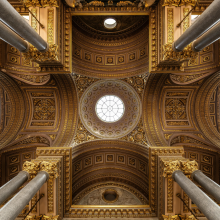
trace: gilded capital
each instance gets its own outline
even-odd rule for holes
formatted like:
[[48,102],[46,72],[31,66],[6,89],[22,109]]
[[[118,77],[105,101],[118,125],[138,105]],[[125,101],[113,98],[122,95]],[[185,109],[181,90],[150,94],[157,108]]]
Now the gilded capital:
[[162,215],[163,219],[166,220],[179,220],[179,219],[178,215],[172,215],[174,216],[170,215]]
[[180,161],[176,160],[177,161],[173,161],[169,160],[171,161],[163,161],[163,176],[166,177],[169,175],[173,175],[171,174],[176,170],[180,170]]
[[40,169],[40,164],[37,162],[32,162],[27,161],[23,164],[23,168],[22,170],[27,172],[31,175],[30,176],[31,179],[36,176]]
[[198,163],[194,160],[195,161],[191,161],[187,160],[189,161],[180,161],[181,163],[181,168],[185,175],[186,174],[191,174],[195,171],[198,170]]
[[23,4],[24,3],[26,7],[41,7],[40,0],[23,0]]
[[182,63],[182,62],[190,60],[193,60],[197,58],[199,53],[192,50],[192,48],[191,44],[190,44],[184,48],[184,50],[180,52],[177,52],[172,49],[172,44],[170,43],[163,45],[163,61],[173,61]]
[[196,4],[196,0],[165,0],[163,6],[174,6],[179,7],[185,5],[189,5],[194,6]]
[[29,215],[24,219],[27,220],[58,220],[59,215],[55,216],[48,216],[44,215],[36,216],[29,216]]
[[41,0],[41,3],[42,7],[59,7],[58,4],[57,0]]
[[44,171],[48,173],[49,174],[49,178],[52,179],[54,179],[58,177],[59,176],[58,174],[57,163],[53,162],[48,162],[44,161],[40,163],[40,171]]
[[57,0],[23,0],[23,4],[24,3],[26,7],[58,7],[58,5]]
[[39,63],[46,62],[58,62],[58,45],[52,44],[51,45],[50,43],[49,48],[46,52],[42,52],[38,51],[35,47],[31,45],[28,51],[23,54],[26,61],[30,61]]

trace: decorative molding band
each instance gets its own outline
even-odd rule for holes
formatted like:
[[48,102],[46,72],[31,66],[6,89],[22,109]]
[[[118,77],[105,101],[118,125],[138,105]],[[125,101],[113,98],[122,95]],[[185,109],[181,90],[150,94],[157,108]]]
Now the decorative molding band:
[[196,220],[196,218],[192,215],[189,216],[185,215],[186,216],[182,215],[162,215],[163,219],[164,220],[182,220],[180,219],[185,220]]
[[194,6],[196,4],[196,0],[165,0],[163,6],[174,6],[178,7],[182,6],[186,5],[184,6],[189,5]]
[[172,44],[172,43],[174,40],[174,17],[173,8],[167,8],[167,42],[168,44]]
[[29,215],[24,219],[27,220],[58,220],[59,216],[60,215],[54,216],[48,216],[44,215],[36,216],[37,215],[33,216],[29,216]]
[[23,0],[23,4],[24,3],[26,7],[59,7],[58,4],[57,0]]

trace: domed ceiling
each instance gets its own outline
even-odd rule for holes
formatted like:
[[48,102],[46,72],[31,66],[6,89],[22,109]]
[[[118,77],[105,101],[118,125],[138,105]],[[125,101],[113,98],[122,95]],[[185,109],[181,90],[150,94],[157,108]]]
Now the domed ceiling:
[[[72,30],[73,48],[72,46],[73,54],[72,65],[73,73],[92,77],[105,78],[122,78],[148,73],[148,34],[149,36],[148,27],[148,16],[73,16],[72,21]],[[104,21],[109,18],[115,19],[116,24],[115,28],[109,29],[104,26]]]
[[[100,138],[118,138],[122,137],[126,135],[133,130],[138,123],[140,119],[141,113],[141,101],[137,93],[131,86],[124,82],[120,80],[100,80],[89,87],[83,94],[80,100],[80,115],[82,122],[88,131],[94,135]],[[101,120],[98,116],[96,112],[96,105],[100,98],[107,95],[112,95],[116,96],[121,99],[124,104],[124,111],[123,116],[116,121],[111,123]]]

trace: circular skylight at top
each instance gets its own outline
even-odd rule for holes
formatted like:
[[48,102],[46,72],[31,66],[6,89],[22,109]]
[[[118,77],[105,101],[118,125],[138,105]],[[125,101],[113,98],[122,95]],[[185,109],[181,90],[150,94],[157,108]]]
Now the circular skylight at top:
[[96,106],[96,113],[99,118],[103,121],[106,122],[110,122],[110,123],[118,121],[123,115],[125,110],[124,104],[122,100],[118,97],[113,95],[107,95],[102,97],[97,101]]
[[116,27],[117,23],[115,19],[111,18],[107,18],[106,20],[105,18],[104,25],[105,27],[109,29],[112,29]]

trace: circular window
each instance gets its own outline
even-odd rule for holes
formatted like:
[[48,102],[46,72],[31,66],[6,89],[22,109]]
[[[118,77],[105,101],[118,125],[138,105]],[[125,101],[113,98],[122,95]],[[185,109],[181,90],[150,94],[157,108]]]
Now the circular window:
[[117,121],[123,116],[125,109],[123,101],[118,97],[113,95],[107,95],[102,97],[97,101],[96,108],[96,113],[99,118],[103,121],[108,122],[115,122]]
[[115,19],[111,18],[107,18],[106,20],[105,18],[104,25],[105,27],[109,29],[112,29],[116,27],[117,23]]
[[117,192],[118,191],[116,191],[112,189],[108,189],[102,194],[102,198],[105,202],[109,203],[113,203],[117,201],[119,196]]

